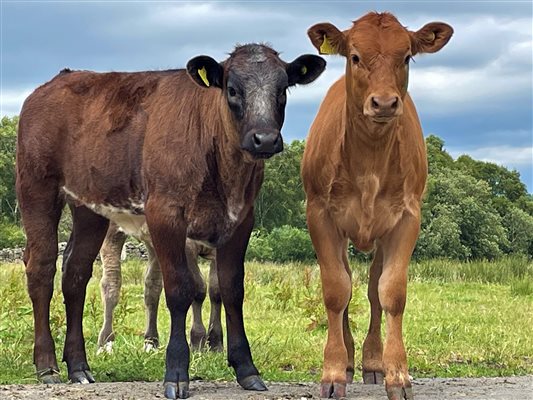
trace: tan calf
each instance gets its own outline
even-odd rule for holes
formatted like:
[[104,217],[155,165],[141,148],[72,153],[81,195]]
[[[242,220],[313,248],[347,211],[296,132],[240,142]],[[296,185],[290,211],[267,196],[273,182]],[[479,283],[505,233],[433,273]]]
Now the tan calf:
[[[382,383],[384,375],[389,400],[413,399],[402,335],[402,319],[406,300],[407,270],[420,228],[420,208],[427,175],[427,159],[421,127],[414,105],[407,91],[409,66],[412,57],[417,54],[437,52],[449,41],[453,31],[448,24],[432,22],[416,32],[407,31],[391,13],[369,13],[355,22],[351,28],[342,32],[329,23],[316,24],[308,30],[308,34],[314,46],[323,54],[338,54],[346,58],[346,73],[328,91],[310,131],[303,159],[302,175],[307,198],[307,221],[320,266],[324,298],[328,319],[328,336],[325,348],[321,392],[322,397],[341,397],[346,395],[346,382],[352,380],[354,368],[354,345],[348,322],[347,308],[351,297],[351,274],[346,254],[349,239],[360,251],[374,251],[368,290],[371,309],[370,327],[363,348],[363,377],[365,383]],[[381,313],[385,312],[386,334],[383,345],[381,338]]]

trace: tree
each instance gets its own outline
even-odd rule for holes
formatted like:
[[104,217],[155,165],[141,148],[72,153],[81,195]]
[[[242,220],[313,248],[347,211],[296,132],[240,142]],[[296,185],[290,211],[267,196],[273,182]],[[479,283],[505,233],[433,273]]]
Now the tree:
[[529,257],[533,257],[533,217],[509,202],[507,202],[505,206],[501,206],[502,222],[503,226],[506,229],[508,244],[506,253],[523,254],[527,254]]
[[423,209],[421,236],[414,256],[432,258],[442,256],[461,259],[480,258],[492,259],[502,255],[504,250],[508,245],[505,228],[503,227],[501,217],[491,201],[491,193],[489,185],[485,182],[474,178],[462,172],[445,168],[429,176],[426,200]]
[[15,224],[18,220],[18,215],[16,206],[15,183],[15,159],[16,139],[18,124],[18,117],[3,117],[0,122],[0,210],[1,220],[8,221]]
[[434,135],[430,135],[426,138],[427,158],[428,156],[429,174],[436,172],[445,168],[453,168],[453,159],[444,149],[444,140]]
[[304,204],[305,196],[300,175],[300,165],[303,154],[304,146],[304,142],[295,140],[289,145],[286,144],[284,151],[266,162],[265,169],[265,178],[261,189],[255,204],[256,229],[265,230],[270,231],[276,227],[287,225],[300,228],[306,228],[305,219],[305,211]]
[[490,162],[486,162],[475,160],[467,155],[461,155],[456,161],[456,166],[463,171],[477,179],[485,181],[489,184],[493,196],[498,197],[504,197],[515,203],[520,198],[527,195],[527,190],[525,184],[521,182],[519,172],[515,170],[510,171],[506,168]]

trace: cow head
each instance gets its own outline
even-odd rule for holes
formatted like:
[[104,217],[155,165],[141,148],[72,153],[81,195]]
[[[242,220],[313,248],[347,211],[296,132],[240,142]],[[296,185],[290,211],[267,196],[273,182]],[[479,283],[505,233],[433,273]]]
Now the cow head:
[[341,32],[331,23],[322,23],[312,26],[308,31],[309,38],[321,54],[338,54],[346,57],[346,81],[347,99],[366,117],[377,123],[388,123],[403,113],[403,100],[407,92],[410,60],[416,54],[437,52],[448,42],[453,33],[452,27],[444,23],[432,22],[415,32],[409,31],[390,13],[370,13],[355,21],[351,29]]
[[287,91],[289,87],[298,84],[307,84],[315,80],[324,71],[326,62],[320,57],[312,55],[302,55],[289,64],[281,60],[277,52],[267,46],[258,44],[248,44],[236,48],[225,61],[220,63],[207,56],[199,56],[192,59],[187,63],[187,72],[199,86],[221,89],[232,118],[241,148],[247,151],[255,158],[268,158],[283,150],[283,142],[280,131],[284,121]]

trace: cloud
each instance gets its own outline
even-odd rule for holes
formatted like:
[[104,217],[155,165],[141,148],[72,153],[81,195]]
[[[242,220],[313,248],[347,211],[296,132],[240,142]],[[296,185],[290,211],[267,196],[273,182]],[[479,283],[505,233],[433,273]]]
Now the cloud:
[[452,157],[456,158],[466,153],[474,159],[487,162],[491,162],[508,168],[517,170],[520,173],[521,179],[526,185],[530,194],[533,187],[533,145],[520,147],[509,145],[501,145],[497,146],[481,147],[466,150],[447,146],[447,150]]
[[0,116],[13,116],[19,114],[23,103],[26,98],[32,93],[33,89],[11,90],[7,90],[3,89],[0,93]]
[[[524,2],[454,2],[452,7],[449,2],[389,1],[376,3],[336,1],[298,2],[8,2],[3,5],[2,114],[16,115],[30,90],[48,80],[65,67],[103,71],[128,71],[184,67],[188,59],[199,54],[207,54],[219,60],[224,59],[236,43],[258,41],[271,43],[287,62],[304,53],[317,54],[306,35],[307,28],[316,23],[328,21],[343,29],[350,27],[352,21],[374,8],[394,13],[403,24],[415,31],[430,21],[444,21],[453,26],[455,33],[448,45],[436,54],[417,56],[415,64],[411,68],[410,91],[418,110],[425,132],[434,132],[455,149],[480,149],[480,157],[489,149],[532,147],[532,71],[533,45],[531,28],[533,4]],[[313,84],[290,90],[285,128],[286,138],[304,138],[327,89],[343,74],[345,61],[343,57],[325,56],[328,64],[325,72]],[[527,174],[532,164],[522,157],[523,163],[515,165]]]
[[517,147],[509,145],[499,145],[501,146],[481,147],[468,150],[453,148],[447,148],[448,152],[455,158],[463,154],[468,154],[479,161],[492,162],[501,165],[509,166],[513,167],[530,165],[533,161],[533,147],[529,146],[523,147]]

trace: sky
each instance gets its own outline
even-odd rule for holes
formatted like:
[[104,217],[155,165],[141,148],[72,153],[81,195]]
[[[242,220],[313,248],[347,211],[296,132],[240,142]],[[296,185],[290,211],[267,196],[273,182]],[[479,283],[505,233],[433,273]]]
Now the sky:
[[[533,6],[531,1],[280,1],[202,2],[148,1],[0,1],[1,20],[0,55],[0,116],[18,114],[25,98],[39,85],[49,80],[65,67],[98,71],[132,71],[182,68],[190,58],[204,53],[222,62],[237,43],[264,42],[279,51],[285,61],[291,61],[302,54],[317,52],[306,35],[307,28],[319,22],[331,22],[342,30],[349,28],[352,22],[369,11],[391,11],[409,30],[418,30],[427,22],[442,21],[453,26],[455,33],[449,43],[439,53],[417,56],[410,70],[409,91],[417,107],[425,135],[435,134],[445,140],[445,148],[454,158],[466,153],[479,160],[494,162],[519,171],[529,193],[533,192]],[[306,137],[308,129],[327,90],[344,72],[345,59],[339,56],[324,56],[328,63],[325,73],[312,84],[291,89],[282,134],[286,142]]]

